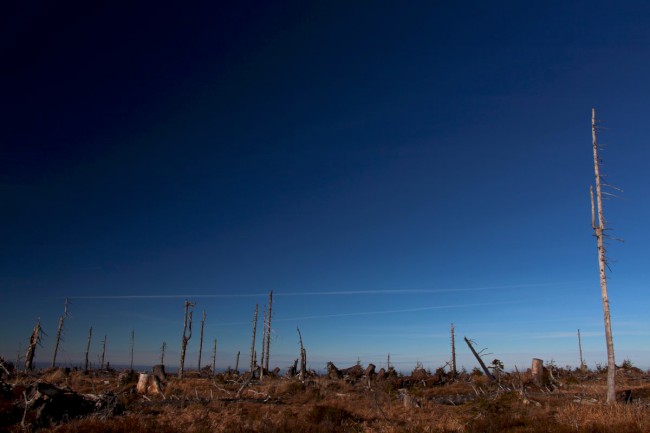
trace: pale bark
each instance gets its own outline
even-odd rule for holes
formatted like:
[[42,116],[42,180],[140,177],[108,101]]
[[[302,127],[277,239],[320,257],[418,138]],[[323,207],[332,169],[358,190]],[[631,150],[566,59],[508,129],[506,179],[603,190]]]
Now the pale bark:
[[600,164],[598,153],[598,146],[596,134],[596,120],[595,109],[592,109],[592,134],[596,195],[597,212],[594,208],[594,199],[593,188],[590,188],[592,215],[592,224],[597,241],[599,272],[604,321],[606,343],[607,349],[608,364],[607,381],[607,403],[611,404],[615,403],[615,359],[608,294],[606,267],[606,251],[604,241],[605,221],[603,211],[601,183]]

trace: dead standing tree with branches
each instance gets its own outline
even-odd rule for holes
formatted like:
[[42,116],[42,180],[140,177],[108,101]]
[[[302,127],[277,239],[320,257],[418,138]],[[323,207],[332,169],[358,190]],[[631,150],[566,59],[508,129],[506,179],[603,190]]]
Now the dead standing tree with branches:
[[186,353],[187,344],[191,338],[192,334],[192,319],[193,311],[189,308],[193,308],[195,304],[190,302],[186,299],[185,303],[184,326],[183,331],[181,352],[179,369],[178,374],[178,378],[181,379],[183,378],[184,370],[184,364]]
[[[590,187],[592,226],[597,242],[600,284],[603,309],[604,322],[608,361],[607,382],[607,403],[611,404],[615,403],[615,360],[613,340],[611,325],[610,308],[608,296],[608,290],[606,270],[608,266],[607,262],[605,242],[605,221],[603,210],[603,202],[602,195],[608,193],[603,193],[602,188],[600,168],[601,168],[602,161],[599,156],[599,151],[600,147],[597,141],[597,125],[595,109],[592,109],[592,140],[596,193],[596,199],[594,202],[594,194],[593,187]],[[605,185],[613,188],[619,190],[609,185]]]

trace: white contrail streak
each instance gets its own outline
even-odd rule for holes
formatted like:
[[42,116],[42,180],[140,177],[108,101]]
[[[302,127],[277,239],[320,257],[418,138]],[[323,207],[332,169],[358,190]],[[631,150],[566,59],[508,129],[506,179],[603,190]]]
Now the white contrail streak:
[[[458,292],[489,291],[537,287],[544,287],[580,283],[578,282],[556,282],[554,283],[543,283],[508,285],[465,288],[431,289],[390,289],[338,291],[296,292],[274,292],[274,296],[342,296],[365,295],[390,295]],[[115,300],[124,299],[168,299],[191,298],[195,299],[204,298],[235,298],[266,297],[269,293],[253,293],[245,294],[225,293],[223,294],[190,294],[130,295],[110,295],[88,296],[68,296],[69,299],[111,299]]]
[[[465,304],[443,305],[412,308],[405,309],[385,310],[376,311],[356,312],[306,316],[287,318],[275,318],[274,322],[283,322],[303,320],[309,320],[335,318],[360,316],[392,314],[443,309],[463,308],[500,305],[522,303],[517,301],[511,301],[507,302],[481,303]],[[225,326],[247,324],[250,322],[231,322],[227,323],[215,323],[211,326]]]

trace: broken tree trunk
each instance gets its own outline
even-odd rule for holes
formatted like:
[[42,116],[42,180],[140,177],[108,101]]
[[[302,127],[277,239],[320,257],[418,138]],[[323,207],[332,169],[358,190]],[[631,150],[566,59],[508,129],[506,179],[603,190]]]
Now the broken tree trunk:
[[579,328],[577,332],[578,336],[579,355],[580,361],[580,369],[583,374],[585,370],[585,364],[583,358],[581,342],[581,337],[580,330]]
[[216,365],[217,345],[217,339],[214,339],[213,345],[212,360],[212,375],[214,376],[216,373]]
[[130,356],[130,371],[133,371],[133,363],[134,351],[134,347],[135,337],[134,330],[132,329],[131,333],[131,337]]
[[307,366],[306,350],[304,349],[301,332],[300,333],[299,327],[297,327],[297,331],[299,336],[300,350],[300,357],[301,361],[299,377],[300,380],[304,380],[306,376]]
[[84,372],[88,372],[89,368],[89,351],[91,343],[92,335],[92,325],[89,330],[88,338],[87,341],[87,345],[85,353],[85,357]]
[[41,339],[42,329],[40,323],[40,318],[38,318],[37,322],[30,337],[30,341],[26,355],[25,364],[25,370],[29,371],[33,370],[33,361],[35,356],[36,346],[41,344]]
[[476,352],[470,340],[465,337],[464,338],[464,339],[473,354],[479,363],[487,377],[492,381],[493,381],[497,380],[495,378],[486,366],[479,354]]
[[455,377],[457,376],[456,360],[455,341],[454,325],[455,324],[451,323],[451,350],[452,354],[451,363],[451,372],[454,378]]
[[250,371],[251,375],[254,375],[255,363],[255,348],[256,332],[258,312],[258,306],[256,303],[255,307],[253,324],[252,333],[252,340],[250,356]]
[[239,371],[239,367],[240,355],[240,351],[238,351],[237,354],[236,358],[235,371],[238,375]]
[[534,381],[537,386],[543,386],[543,359],[533,358],[532,363],[531,373]]
[[201,371],[202,349],[204,332],[204,328],[206,317],[206,313],[204,309],[201,322],[200,337],[199,347],[198,360],[198,371]]
[[181,379],[183,378],[184,370],[184,364],[187,346],[188,342],[191,338],[192,334],[192,318],[193,312],[189,309],[194,307],[194,303],[192,303],[185,299],[184,329],[183,330],[182,343],[180,360],[180,364],[178,373],[178,377]]
[[268,310],[267,317],[266,347],[265,354],[265,358],[263,361],[264,368],[268,371],[269,370],[270,348],[271,331],[272,311],[273,295],[273,291],[270,291],[269,296]]
[[100,370],[103,370],[105,366],[104,361],[105,363],[105,358],[106,346],[107,336],[105,335],[103,340],[102,341],[102,352],[100,360]]
[[68,298],[66,298],[64,305],[64,314],[60,317],[57,330],[54,347],[53,353],[53,357],[51,367],[55,367],[59,344],[61,340],[62,333],[65,320],[68,316]]

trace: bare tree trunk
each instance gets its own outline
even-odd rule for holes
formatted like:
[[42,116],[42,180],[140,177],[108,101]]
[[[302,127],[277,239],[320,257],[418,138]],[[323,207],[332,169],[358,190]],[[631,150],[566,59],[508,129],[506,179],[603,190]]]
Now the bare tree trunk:
[[56,367],[56,361],[58,349],[61,338],[64,322],[68,315],[68,298],[66,298],[64,305],[64,312],[62,316],[61,316],[59,320],[53,353],[53,357],[51,367]]
[[270,291],[269,298],[267,320],[266,351],[265,358],[263,362],[264,363],[264,367],[268,372],[269,368],[270,350],[271,331],[272,311],[273,295],[273,291]]
[[456,358],[455,343],[455,338],[454,325],[455,324],[451,323],[451,350],[452,354],[451,363],[451,368],[452,374],[455,378],[457,374]]
[[163,342],[161,348],[161,353],[160,364],[163,365],[164,365],[164,359],[167,346],[167,343],[165,342]]
[[186,350],[188,342],[191,338],[192,334],[192,318],[193,312],[189,309],[194,307],[194,303],[192,303],[185,299],[184,329],[183,330],[182,343],[180,361],[178,376],[179,380],[183,378],[184,370],[184,363],[186,354]]
[[29,371],[33,370],[33,362],[35,355],[36,347],[41,344],[41,339],[42,329],[40,323],[40,317],[36,324],[30,337],[30,341],[26,355],[25,362],[25,370]]
[[253,326],[252,331],[252,340],[250,356],[250,371],[252,375],[254,375],[255,363],[255,348],[256,332],[258,312],[258,306],[256,303],[254,314]]
[[464,339],[471,351],[472,352],[482,368],[487,377],[492,381],[493,381],[497,380],[495,378],[486,366],[479,354],[476,352],[473,346],[470,341],[467,337],[464,337]]
[[304,349],[301,332],[300,333],[299,327],[297,327],[297,331],[299,335],[300,351],[300,357],[301,361],[300,372],[299,376],[300,380],[304,380],[306,376],[307,365],[306,358],[306,350]]
[[579,328],[577,332],[578,336],[579,353],[580,361],[580,368],[581,372],[584,372],[585,370],[585,363],[584,363],[582,350],[581,343],[581,337],[580,330]]
[[107,336],[105,335],[103,340],[102,343],[102,352],[100,360],[100,370],[103,370],[104,368],[105,357],[106,347]]
[[598,154],[598,145],[596,135],[596,120],[595,109],[592,109],[592,134],[594,165],[596,192],[597,214],[594,205],[594,198],[593,187],[590,187],[592,218],[592,225],[597,241],[600,283],[602,300],[605,332],[608,361],[607,384],[607,404],[615,404],[615,358],[613,340],[611,328],[610,307],[608,297],[608,291],[606,271],[606,250],[604,242],[605,220],[603,212],[601,183],[600,166],[600,160]]
[[237,353],[236,360],[235,370],[238,374],[239,370],[240,353],[240,351],[239,350]]
[[212,375],[214,376],[216,373],[216,365],[217,345],[217,339],[214,339],[213,343],[212,362]]
[[133,329],[132,328],[131,335],[130,355],[130,371],[133,371],[133,364],[134,350],[135,334]]
[[387,372],[390,368],[390,353],[388,353],[387,356]]
[[533,358],[532,363],[531,370],[531,374],[536,385],[541,387],[543,384],[543,360],[537,358]]
[[262,349],[260,360],[259,371],[259,377],[261,381],[264,376],[264,364],[266,344],[267,330],[267,318],[268,306],[264,309],[263,324]]
[[92,325],[89,330],[88,338],[87,341],[87,345],[85,353],[85,357],[84,372],[88,372],[89,368],[89,352],[91,343],[92,335]]
[[202,350],[204,331],[204,326],[206,318],[206,314],[204,309],[203,311],[202,319],[201,323],[200,338],[199,350],[198,359],[198,370],[201,371]]

